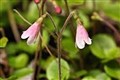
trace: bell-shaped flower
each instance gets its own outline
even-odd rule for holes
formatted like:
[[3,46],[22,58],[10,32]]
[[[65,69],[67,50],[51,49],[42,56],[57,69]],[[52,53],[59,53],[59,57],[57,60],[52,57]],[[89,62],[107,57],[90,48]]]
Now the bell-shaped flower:
[[39,23],[36,22],[32,25],[25,31],[23,33],[21,36],[22,39],[24,39],[28,38],[27,43],[29,45],[35,42],[36,39],[40,30],[40,26]]
[[40,28],[41,28],[41,24],[43,20],[44,17],[46,17],[46,14],[43,15],[34,23],[25,31],[23,33],[21,36],[22,40],[23,39],[29,38],[27,40],[27,44],[29,45],[34,43],[36,40],[39,34]]
[[79,24],[77,25],[76,36],[76,45],[77,45],[79,49],[83,49],[85,47],[85,43],[87,43],[89,46],[92,42],[91,39],[90,39],[86,30],[83,26],[84,25]]

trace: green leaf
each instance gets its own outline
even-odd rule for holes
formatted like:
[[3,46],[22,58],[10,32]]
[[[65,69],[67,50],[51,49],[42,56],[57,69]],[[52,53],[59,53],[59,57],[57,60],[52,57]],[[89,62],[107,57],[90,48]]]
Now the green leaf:
[[85,70],[81,70],[79,71],[75,71],[73,74],[72,72],[70,78],[74,78],[72,79],[77,78],[78,78],[82,76],[87,74],[87,71]]
[[33,71],[33,69],[31,68],[22,68],[24,69],[20,69],[14,72],[7,80],[15,80],[22,77],[32,73]]
[[20,41],[17,45],[17,50],[23,51],[33,54],[36,49],[36,45],[30,45],[32,46],[27,45],[27,43],[23,41]]
[[106,16],[107,16],[114,20],[119,22],[120,20],[120,4],[119,6],[120,2],[115,3],[113,4],[114,3],[106,5],[103,7],[103,11],[105,12]]
[[114,40],[108,35],[104,34],[97,34],[99,35],[95,35],[93,38],[93,42],[91,46],[90,47],[90,48],[92,52],[92,54],[101,59],[105,59],[109,60],[114,59],[120,57],[119,52],[118,54],[119,48],[118,50]]
[[74,58],[77,57],[76,52],[77,54],[78,50],[75,46],[75,44],[73,40],[71,39],[73,38],[64,38],[62,41],[62,47],[65,51],[69,53],[70,54],[68,54],[70,58]]
[[29,59],[27,54],[23,53],[22,53],[16,57],[11,57],[9,58],[9,62],[10,66],[12,66],[14,68],[22,68],[26,66],[28,62]]
[[120,79],[120,64],[116,62],[112,61],[108,63],[104,66],[104,68],[105,72],[112,77],[117,78],[115,79]]
[[92,70],[88,73],[89,74],[82,79],[83,80],[111,80],[111,79],[107,74],[102,72],[103,71],[97,70]]
[[4,79],[0,77],[0,80],[4,80]]
[[14,65],[15,65],[15,68],[22,68],[26,66],[28,62],[29,59],[27,54],[23,53],[22,53],[16,57]]
[[27,17],[27,21],[28,20],[31,22],[36,21],[39,17],[38,13],[39,15],[39,13],[37,9],[37,7],[35,3],[33,2],[30,3],[27,13],[28,12],[26,16]]
[[82,79],[83,80],[97,80],[91,76],[87,76]]
[[11,44],[10,42],[6,48],[8,55],[11,55],[16,53],[17,52],[17,48],[15,43],[11,42]]
[[44,68],[46,70],[48,66],[45,65],[49,65],[55,58],[51,56],[49,57],[48,58],[44,60],[45,59],[40,60],[40,64],[43,70]]
[[[58,80],[58,59],[54,59],[56,60],[53,60],[50,64],[47,69],[47,78],[50,80]],[[61,67],[62,75],[62,79],[60,80],[67,80],[69,77],[70,69],[68,64],[65,60],[61,59]]]
[[83,4],[84,0],[68,0],[68,3],[70,6]]
[[0,48],[2,48],[6,47],[8,40],[6,37],[2,37],[0,40]]
[[[1,0],[0,3],[1,8],[0,6],[0,12],[7,11],[7,10],[9,6],[7,5],[9,1],[7,0]],[[4,6],[5,5],[7,6]]]

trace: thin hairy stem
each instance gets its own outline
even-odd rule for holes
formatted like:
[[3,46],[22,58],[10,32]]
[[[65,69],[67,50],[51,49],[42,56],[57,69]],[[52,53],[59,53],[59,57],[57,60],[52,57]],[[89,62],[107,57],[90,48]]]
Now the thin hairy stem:
[[54,27],[57,35],[58,37],[57,31],[58,33],[58,30],[56,24],[55,24],[53,19],[51,15],[47,12],[47,14],[53,24]]
[[63,32],[67,26],[67,24],[75,12],[76,11],[72,11],[67,18],[63,26],[60,31],[60,35],[62,35]]
[[15,9],[12,10],[15,11],[23,21],[25,21],[27,24],[32,25],[32,23],[31,23],[26,19]]
[[61,36],[59,35],[57,39],[57,48],[58,60],[58,68],[59,80],[61,80],[61,76],[62,78],[61,73],[61,42],[60,44],[61,40]]

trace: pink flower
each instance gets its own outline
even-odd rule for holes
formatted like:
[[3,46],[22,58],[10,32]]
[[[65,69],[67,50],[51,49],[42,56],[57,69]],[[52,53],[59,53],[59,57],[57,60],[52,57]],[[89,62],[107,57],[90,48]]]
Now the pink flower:
[[79,49],[83,49],[85,47],[85,43],[87,43],[89,45],[92,43],[90,38],[89,37],[87,32],[85,28],[80,24],[78,24],[76,34],[76,45],[77,45]]
[[28,38],[27,43],[29,45],[35,42],[35,41],[38,36],[40,29],[40,24],[36,22],[32,25],[25,31],[23,33],[21,36],[22,39],[24,39]]

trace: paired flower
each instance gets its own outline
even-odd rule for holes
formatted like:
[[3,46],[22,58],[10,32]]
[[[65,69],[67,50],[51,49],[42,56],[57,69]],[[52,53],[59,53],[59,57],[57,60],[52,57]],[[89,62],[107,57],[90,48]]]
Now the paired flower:
[[77,45],[79,49],[83,49],[85,47],[85,43],[87,43],[89,46],[92,42],[91,39],[90,39],[86,30],[83,26],[83,24],[82,26],[79,22],[77,26],[76,37],[76,45]]
[[43,15],[34,23],[25,31],[23,33],[21,36],[22,39],[24,39],[28,38],[27,43],[28,45],[33,44],[36,40],[38,36],[41,26],[41,24],[43,20],[46,16],[46,14]]

